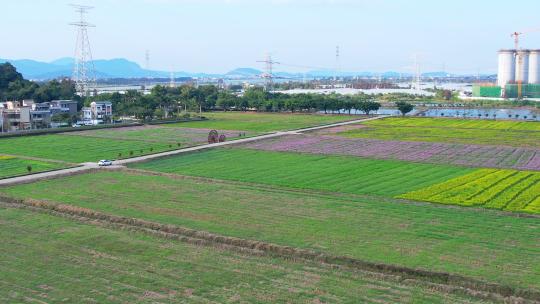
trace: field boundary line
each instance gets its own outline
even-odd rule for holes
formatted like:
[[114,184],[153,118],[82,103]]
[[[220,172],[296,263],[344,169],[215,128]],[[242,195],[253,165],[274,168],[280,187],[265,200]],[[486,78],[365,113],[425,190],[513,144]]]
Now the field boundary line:
[[260,241],[239,238],[215,234],[174,225],[168,225],[139,219],[116,216],[84,208],[61,204],[56,204],[44,201],[34,200],[16,199],[8,197],[0,196],[0,200],[8,204],[29,207],[87,219],[91,222],[93,220],[103,221],[116,225],[125,225],[131,228],[146,230],[166,238],[173,238],[183,241],[193,241],[198,242],[202,245],[216,245],[248,251],[253,250],[281,257],[314,261],[326,264],[350,267],[354,269],[400,276],[406,279],[425,281],[429,283],[441,284],[469,290],[473,293],[483,293],[495,298],[512,299],[516,302],[523,302],[519,300],[540,301],[540,291],[516,288],[506,285],[488,282],[456,274],[418,269],[388,264],[370,262],[345,256],[337,256],[311,250],[286,246]]

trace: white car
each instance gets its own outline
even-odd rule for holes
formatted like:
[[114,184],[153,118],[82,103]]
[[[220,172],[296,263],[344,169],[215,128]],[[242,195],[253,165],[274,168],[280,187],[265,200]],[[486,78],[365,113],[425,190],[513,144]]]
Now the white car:
[[98,162],[98,166],[110,166],[114,163],[112,161],[108,160],[101,160]]

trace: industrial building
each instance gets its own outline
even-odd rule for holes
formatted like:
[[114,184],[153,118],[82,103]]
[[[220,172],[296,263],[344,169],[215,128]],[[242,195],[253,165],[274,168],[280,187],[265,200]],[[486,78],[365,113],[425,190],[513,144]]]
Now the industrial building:
[[521,98],[540,98],[540,63],[539,59],[540,53],[539,49],[530,50],[526,49],[503,49],[498,52],[498,71],[497,84],[482,84],[473,86],[473,97],[484,97]]

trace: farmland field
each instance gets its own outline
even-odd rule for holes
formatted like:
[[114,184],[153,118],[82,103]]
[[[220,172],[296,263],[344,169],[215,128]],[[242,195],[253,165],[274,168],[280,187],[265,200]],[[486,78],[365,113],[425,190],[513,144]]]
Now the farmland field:
[[[483,288],[492,288],[501,294],[540,299],[540,123],[414,118],[387,118],[379,120],[310,132],[197,151],[127,165],[131,168],[93,169],[87,173],[0,187],[0,251],[0,302],[106,302],[147,303],[208,302],[296,302],[445,303],[476,302],[460,291],[442,292],[458,286],[470,288],[470,294],[480,296]],[[137,156],[206,143],[209,130],[214,128],[231,140],[243,133],[250,136],[273,131],[299,128],[352,119],[348,116],[244,113],[209,113],[210,120],[166,125],[108,129],[0,139],[0,152],[14,156],[0,158],[0,176],[24,175],[30,161],[34,172],[81,162]],[[196,230],[199,234],[176,234],[184,228]],[[215,234],[211,241],[196,236]],[[450,285],[428,286],[425,281]],[[417,274],[401,270],[391,271],[402,266]],[[424,284],[412,279],[423,275]],[[315,251],[312,255],[302,255],[303,250]],[[220,241],[232,237],[229,246]]]
[[[177,143],[181,143],[183,147],[207,143],[207,139],[210,129],[176,128],[158,126],[146,125],[142,126],[121,128],[109,129],[103,129],[87,131],[65,133],[64,135],[72,135],[123,140],[134,140],[155,143],[170,143],[176,145]],[[252,135],[248,132],[235,130],[224,131],[218,130],[219,134],[225,134],[228,140],[238,137],[240,133],[246,133],[246,136]]]
[[446,204],[452,204],[464,206],[481,206],[485,207],[511,211],[520,211],[540,214],[540,172],[508,170],[481,169],[467,175],[452,179],[445,182],[398,196],[402,198]]
[[[92,162],[102,159],[116,159],[155,153],[175,149],[198,145],[207,143],[209,129],[196,129],[143,126],[141,127],[132,127],[84,131],[50,135],[26,136],[0,139],[0,149],[3,153],[15,155],[65,161],[77,163],[82,162]],[[238,137],[239,132],[227,131],[220,131],[220,134],[225,134],[229,140]]]
[[28,174],[27,166],[30,166],[33,173],[51,170],[58,169],[66,167],[66,165],[58,163],[48,162],[36,160],[27,159],[23,159],[9,156],[4,156],[0,155],[0,178],[4,178],[8,177],[21,175]]
[[495,121],[477,120],[447,119],[431,118],[389,118],[385,119],[366,122],[361,124],[366,128],[358,128],[338,133],[342,136],[354,138],[367,138],[389,140],[458,143],[465,144],[499,145],[517,147],[521,147],[540,148],[540,122],[532,122]]
[[[416,204],[399,202],[389,198],[361,198],[354,196],[314,193],[307,191],[293,191],[278,187],[255,187],[250,184],[203,180],[196,178],[178,178],[122,172],[100,172],[4,188],[1,193],[14,197],[35,199],[87,208],[110,214],[209,231],[217,234],[264,241],[301,248],[307,248],[336,255],[344,255],[369,261],[460,274],[517,287],[540,290],[540,266],[537,262],[540,257],[540,223],[537,218],[523,218],[504,216],[492,211],[476,212],[466,208],[448,208],[432,204]],[[82,245],[101,238],[89,236],[80,240]],[[110,240],[111,247],[116,242]]]
[[392,126],[409,127],[428,127],[449,128],[472,129],[485,129],[504,130],[527,131],[540,131],[540,122],[493,120],[445,118],[392,118],[388,119],[368,122],[367,124],[372,125]]
[[354,117],[343,115],[330,115],[300,114],[264,113],[242,112],[212,112],[214,113],[203,113],[210,120],[202,121],[195,121],[189,122],[163,125],[169,127],[204,128],[209,129],[232,130],[242,130],[254,132],[265,132],[296,129],[350,120],[354,119]]
[[111,230],[96,226],[82,224],[58,217],[21,210],[0,208],[0,249],[2,256],[0,263],[0,303],[56,303],[60,302],[79,303],[174,303],[197,302],[286,302],[291,299],[306,303],[329,302],[396,302],[403,301],[418,303],[476,303],[474,299],[436,292],[419,286],[405,285],[361,272],[334,269],[317,264],[305,262],[294,262],[268,257],[256,257],[147,236],[143,234]]
[[267,184],[317,190],[323,190],[357,194],[368,194],[392,196],[418,189],[468,173],[474,169],[462,167],[439,165],[410,163],[397,161],[363,159],[354,157],[336,156],[328,156],[243,149],[217,149],[207,151],[154,160],[146,163],[134,164],[132,167],[163,172]]
[[[0,151],[7,154],[35,157],[73,162],[94,162],[100,159],[114,159],[122,157],[129,157],[130,150],[134,152],[134,156],[153,153],[170,149],[168,144],[160,143],[150,143],[142,141],[126,140],[120,140],[104,138],[95,138],[91,137],[53,134],[55,135],[25,136],[0,139]],[[120,157],[118,153],[123,153]]]
[[498,146],[455,144],[436,142],[411,142],[370,139],[364,138],[344,138],[339,136],[310,134],[308,135],[290,135],[246,144],[244,147],[255,149],[272,151],[295,152],[328,155],[346,155],[382,159],[394,159],[406,161],[445,164],[450,164],[477,167],[508,168],[540,171],[540,149],[528,148],[520,148],[504,146]]

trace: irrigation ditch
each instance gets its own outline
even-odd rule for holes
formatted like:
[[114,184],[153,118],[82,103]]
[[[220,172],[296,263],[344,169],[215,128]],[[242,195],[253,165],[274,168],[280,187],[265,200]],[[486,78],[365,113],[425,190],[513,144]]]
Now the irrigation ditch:
[[285,246],[260,241],[224,236],[173,225],[167,225],[139,219],[116,216],[107,214],[84,208],[30,199],[18,199],[4,196],[0,196],[0,207],[26,209],[36,212],[45,213],[66,218],[88,224],[96,225],[113,229],[140,232],[161,238],[175,240],[201,246],[210,246],[225,250],[231,250],[245,254],[274,256],[286,259],[320,263],[327,266],[371,273],[404,283],[421,285],[441,292],[461,294],[481,299],[505,303],[540,303],[540,292],[535,290],[517,288],[502,284],[488,282],[456,274],[418,269],[386,264],[375,263],[349,257],[331,255],[316,251]]

